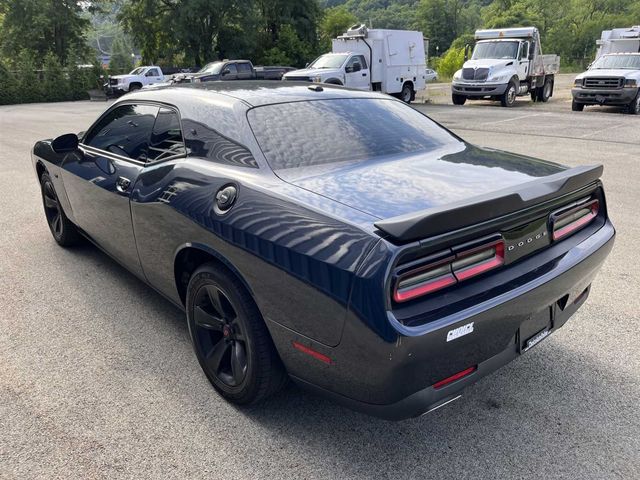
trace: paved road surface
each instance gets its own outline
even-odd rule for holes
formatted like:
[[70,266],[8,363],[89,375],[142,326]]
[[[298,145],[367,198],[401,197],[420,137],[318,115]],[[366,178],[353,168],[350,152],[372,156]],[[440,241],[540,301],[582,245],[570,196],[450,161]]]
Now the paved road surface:
[[28,152],[34,140],[85,128],[106,105],[80,102],[0,108],[0,280],[0,478],[305,478],[542,478],[595,479],[640,478],[640,353],[640,273],[638,202],[640,195],[640,118],[604,112],[571,113],[553,104],[504,109],[478,103],[460,108],[427,105],[419,107],[470,141],[574,165],[604,162],[609,209],[618,229],[617,245],[596,282],[587,305],[561,330],[526,355],[469,389],[462,399],[425,417],[394,424],[355,413],[291,387],[267,404],[243,412],[223,402],[207,383],[192,352],[182,314],[103,254],[89,246],[70,251],[56,247],[47,229]]

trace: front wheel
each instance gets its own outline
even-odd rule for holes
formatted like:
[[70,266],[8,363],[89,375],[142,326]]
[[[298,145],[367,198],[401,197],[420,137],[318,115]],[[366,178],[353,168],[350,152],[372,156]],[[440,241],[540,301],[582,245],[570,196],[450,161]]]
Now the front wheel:
[[243,405],[256,403],[266,398],[281,388],[286,381],[287,377],[262,317],[252,298],[241,283],[233,275],[213,264],[205,264],[196,270],[188,284],[186,306],[189,330],[197,358],[205,374],[214,387],[224,398],[233,403]]
[[501,98],[501,103],[503,107],[512,107],[515,103],[517,92],[516,86],[514,82],[509,82],[506,90]]
[[627,109],[627,113],[634,115],[640,115],[640,91],[639,91],[635,99],[628,105]]
[[452,94],[452,101],[454,105],[464,105],[466,101],[466,97],[462,95],[454,94]]
[[45,214],[49,228],[55,241],[61,246],[66,247],[72,246],[80,242],[81,237],[75,225],[66,217],[58,198],[52,181],[48,173],[44,172],[40,178],[42,198]]
[[585,105],[581,103],[579,103],[574,100],[572,102],[572,111],[580,112],[584,110]]

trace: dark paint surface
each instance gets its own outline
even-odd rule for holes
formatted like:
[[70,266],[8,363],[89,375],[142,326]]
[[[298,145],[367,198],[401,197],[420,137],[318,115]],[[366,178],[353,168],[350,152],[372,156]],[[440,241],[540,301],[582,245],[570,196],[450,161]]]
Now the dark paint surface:
[[[460,141],[426,155],[396,158],[295,176],[292,168],[287,177],[275,175],[267,163],[247,121],[247,112],[254,105],[317,98],[388,98],[381,95],[328,87],[322,92],[312,92],[305,86],[234,82],[228,85],[223,82],[203,87],[157,88],[128,95],[115,104],[135,102],[175,106],[180,111],[184,138],[200,155],[145,164],[132,162],[108,152],[98,154],[85,147],[64,156],[52,151],[48,140],[35,144],[33,158],[37,168],[49,170],[68,217],[109,254],[177,304],[182,302],[176,261],[187,248],[209,253],[238,276],[249,290],[265,319],[279,353],[290,374],[337,395],[367,404],[393,404],[474,363],[488,362],[514,346],[521,325],[540,310],[554,306],[559,298],[580,299],[611,248],[614,231],[606,215],[600,184],[589,186],[591,194],[600,196],[603,206],[597,222],[566,240],[530,254],[493,275],[401,307],[389,303],[389,278],[396,263],[452,247],[483,235],[514,228],[541,217],[500,220],[400,246],[381,238],[373,225],[377,219],[473,196],[475,192],[517,184],[562,170],[561,166],[503,153],[477,149]],[[238,200],[229,212],[222,214],[214,208],[216,191],[232,183],[238,190]],[[451,344],[445,341],[447,330],[471,322],[476,323],[478,333]],[[332,358],[330,366],[290,347],[295,340]],[[553,309],[556,329],[576,310],[579,304],[559,312]],[[124,193],[115,189],[119,175],[132,180]],[[429,399],[441,399],[463,385],[456,383]],[[421,413],[413,407],[406,409],[405,417]]]

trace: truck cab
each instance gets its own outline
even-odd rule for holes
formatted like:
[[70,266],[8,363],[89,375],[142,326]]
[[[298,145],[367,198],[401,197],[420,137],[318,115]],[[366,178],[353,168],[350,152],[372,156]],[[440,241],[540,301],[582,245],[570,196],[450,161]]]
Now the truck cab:
[[538,31],[533,27],[523,28],[488,30],[478,30],[475,35],[476,43],[470,59],[466,59],[462,69],[455,72],[452,84],[452,100],[455,105],[463,105],[467,99],[491,99],[501,101],[502,105],[509,107],[514,105],[517,96],[530,94],[532,100],[546,102],[553,94],[554,75],[559,69],[559,58],[555,55],[542,55]]
[[366,58],[362,53],[344,52],[339,53],[329,53],[322,55],[309,64],[305,69],[293,71],[284,75],[285,79],[291,81],[305,81],[341,85],[352,88],[365,90],[371,89],[369,64]]

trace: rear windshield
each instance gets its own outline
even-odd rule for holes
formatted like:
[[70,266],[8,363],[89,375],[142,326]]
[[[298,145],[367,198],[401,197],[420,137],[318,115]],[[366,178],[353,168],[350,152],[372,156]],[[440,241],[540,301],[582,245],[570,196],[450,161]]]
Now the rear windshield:
[[248,119],[258,142],[270,166],[274,170],[322,165],[341,162],[363,162],[382,157],[401,154],[412,154],[432,151],[445,145],[460,142],[457,138],[414,109],[397,101],[382,99],[335,99],[298,102],[260,106],[249,111]]

